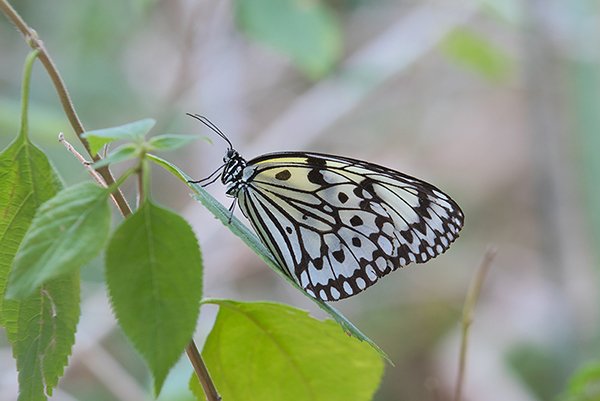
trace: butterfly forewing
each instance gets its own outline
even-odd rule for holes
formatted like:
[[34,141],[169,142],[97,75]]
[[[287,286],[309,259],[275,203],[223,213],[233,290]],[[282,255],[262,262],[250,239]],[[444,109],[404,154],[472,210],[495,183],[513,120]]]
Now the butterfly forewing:
[[377,279],[400,267],[413,262],[422,263],[444,252],[456,238],[463,224],[463,214],[457,204],[437,188],[423,181],[377,165],[347,158],[314,153],[285,152],[265,155],[249,161],[244,175],[245,184],[237,195],[241,209],[251,222],[255,230],[289,276],[293,278],[310,294],[324,300],[338,300],[354,295],[375,283]]

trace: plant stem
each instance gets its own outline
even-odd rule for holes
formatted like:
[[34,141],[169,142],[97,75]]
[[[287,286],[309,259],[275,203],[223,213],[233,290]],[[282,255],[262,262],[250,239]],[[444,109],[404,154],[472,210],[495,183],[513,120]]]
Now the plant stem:
[[496,255],[496,250],[489,248],[486,252],[476,274],[473,278],[469,287],[463,308],[462,317],[462,328],[458,372],[454,397],[453,401],[461,401],[462,397],[462,392],[465,374],[466,366],[467,347],[468,343],[470,327],[473,321],[473,317],[474,309],[479,297],[483,283],[487,274]]
[[186,353],[192,364],[204,391],[207,401],[220,401],[221,398],[216,389],[205,364],[193,340],[192,339],[186,348]]
[[150,166],[148,158],[147,159],[148,154],[144,152],[140,157],[139,163],[136,169],[137,174],[138,196],[137,201],[138,207],[144,203],[150,194]]
[[[78,138],[94,161],[102,159],[97,155],[93,155],[86,139],[81,136],[85,130],[76,112],[66,87],[54,63],[36,32],[31,28],[27,24],[10,4],[5,0],[0,0],[0,9],[22,34],[30,47],[39,51],[38,57],[45,68],[56,90],[64,111],[72,127]],[[205,390],[210,401],[219,401],[220,399],[211,380],[205,365],[192,339],[186,350],[188,355],[198,377],[204,388],[210,390]],[[124,218],[133,212],[118,187],[112,194],[114,201]],[[108,186],[112,185],[115,181],[108,167],[108,165],[97,170],[104,180],[105,184]]]
[[28,106],[29,100],[31,75],[33,64],[35,60],[39,53],[39,50],[34,50],[28,55],[24,64],[23,78],[22,81],[21,104],[21,123],[19,133],[20,138],[23,140],[27,137],[28,133]]

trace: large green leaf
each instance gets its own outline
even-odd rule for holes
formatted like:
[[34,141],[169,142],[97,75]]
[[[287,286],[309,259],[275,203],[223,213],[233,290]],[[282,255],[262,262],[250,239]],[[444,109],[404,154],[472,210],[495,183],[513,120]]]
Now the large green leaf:
[[240,27],[252,37],[263,42],[290,57],[295,64],[306,74],[313,79],[319,78],[331,69],[341,54],[341,33],[337,19],[324,3],[318,0],[235,0],[237,21]]
[[294,281],[286,275],[270,253],[254,233],[249,229],[226,208],[215,199],[200,185],[187,183],[191,178],[174,165],[155,155],[149,154],[149,158],[169,171],[181,180],[189,185],[194,192],[194,197],[200,202],[233,233],[240,238],[275,272],[292,286],[297,289],[331,316],[346,332],[367,343],[373,347],[382,356],[391,362],[389,358],[377,344],[363,333],[352,323],[335,308],[319,299],[313,297],[308,294]]
[[79,277],[77,273],[72,273],[49,282],[25,300],[3,300],[7,281],[15,254],[33,219],[36,210],[41,204],[54,196],[62,186],[57,174],[45,155],[29,141],[27,127],[27,102],[29,78],[31,67],[37,53],[33,52],[27,59],[23,89],[22,121],[19,136],[0,155],[0,324],[5,327],[17,364],[20,391],[19,401],[44,401],[51,393],[63,372],[74,341],[74,335],[79,315]]
[[108,237],[110,226],[110,210],[107,200],[110,191],[91,183],[82,183],[62,190],[39,208],[16,256],[11,274],[6,296],[10,298],[23,298],[29,295],[43,283],[50,279],[75,270],[84,265],[97,255],[103,247]]
[[[308,401],[362,401],[371,400],[381,380],[384,364],[378,353],[366,344],[345,335],[332,320],[321,321],[309,316],[307,312],[281,304],[261,302],[245,303],[226,300],[207,300],[203,302],[218,304],[220,309],[214,326],[204,346],[203,355],[216,387],[225,401],[277,401],[281,400]],[[195,376],[191,380],[193,392],[202,400],[202,391]]]
[[192,337],[198,315],[202,289],[201,255],[194,233],[186,221],[175,213],[146,202],[132,215],[124,221],[112,236],[106,254],[106,277],[112,305],[121,327],[147,362],[153,374],[157,395],[169,370],[173,366]]

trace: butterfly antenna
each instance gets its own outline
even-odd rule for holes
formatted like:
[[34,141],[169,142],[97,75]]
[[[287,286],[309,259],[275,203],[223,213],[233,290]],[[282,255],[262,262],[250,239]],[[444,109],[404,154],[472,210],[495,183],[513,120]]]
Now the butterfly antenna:
[[185,113],[187,115],[198,120],[226,141],[229,147],[229,149],[233,149],[233,146],[231,142],[223,132],[213,123],[206,117],[198,114]]

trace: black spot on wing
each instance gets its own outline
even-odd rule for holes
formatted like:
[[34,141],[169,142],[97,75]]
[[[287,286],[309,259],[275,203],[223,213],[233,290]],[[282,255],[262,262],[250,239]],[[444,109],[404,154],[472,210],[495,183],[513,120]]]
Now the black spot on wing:
[[343,263],[345,259],[345,255],[343,249],[342,249],[332,252],[333,257],[340,263]]
[[327,183],[324,178],[323,173],[321,169],[311,169],[307,175],[308,180],[312,183],[318,185],[322,186],[326,186],[328,184]]
[[357,215],[355,215],[350,219],[350,223],[355,227],[359,226],[363,224],[363,220]]
[[286,169],[276,173],[275,178],[281,181],[285,181],[289,179],[291,176],[291,172],[287,169]]

